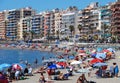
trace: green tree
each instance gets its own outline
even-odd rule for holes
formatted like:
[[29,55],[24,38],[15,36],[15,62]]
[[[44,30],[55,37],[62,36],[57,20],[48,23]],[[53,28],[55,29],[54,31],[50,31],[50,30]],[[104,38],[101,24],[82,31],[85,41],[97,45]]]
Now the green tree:
[[83,26],[79,24],[78,27],[79,32],[81,33],[82,27]]
[[109,30],[109,26],[107,24],[103,24],[102,26],[103,32],[103,37],[105,41],[105,33],[106,35],[109,31],[107,30]]
[[94,35],[93,34],[93,27],[89,26],[90,34]]
[[56,32],[57,37],[59,38],[59,35],[60,33],[58,29]]
[[23,38],[25,42],[28,35],[29,35],[27,31],[23,31]]
[[75,29],[73,25],[70,25],[69,27],[71,34],[72,37],[73,35],[73,31],[74,33]]
[[34,32],[36,31],[30,31],[30,33],[31,37],[29,38],[33,39],[36,33]]

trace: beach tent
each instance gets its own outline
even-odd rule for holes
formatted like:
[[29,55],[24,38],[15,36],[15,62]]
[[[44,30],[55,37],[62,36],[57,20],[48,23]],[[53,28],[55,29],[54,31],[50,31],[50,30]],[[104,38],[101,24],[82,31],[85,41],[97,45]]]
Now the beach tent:
[[11,65],[6,63],[4,63],[0,65],[0,71],[2,71],[6,69],[11,67]]
[[18,69],[24,70],[26,67],[26,65],[24,65],[26,64],[16,63],[12,65],[12,68],[17,70]]
[[95,57],[97,58],[104,59],[106,58],[106,54],[104,53],[97,53]]

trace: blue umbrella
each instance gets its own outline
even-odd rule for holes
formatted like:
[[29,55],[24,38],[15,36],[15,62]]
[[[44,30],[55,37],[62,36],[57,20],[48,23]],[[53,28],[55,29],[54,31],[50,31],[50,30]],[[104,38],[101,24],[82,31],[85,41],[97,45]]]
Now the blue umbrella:
[[7,68],[11,67],[11,65],[6,63],[4,63],[0,65],[0,70],[2,71]]
[[57,69],[57,66],[55,64],[50,66],[49,65],[48,69]]
[[106,58],[106,54],[104,53],[97,53],[96,56],[96,58],[100,58],[105,59]]
[[110,52],[114,52],[116,51],[112,48],[108,48],[107,50],[109,50]]
[[101,52],[102,50],[103,49],[99,47],[98,49],[97,47],[97,52]]
[[92,57],[96,57],[96,53],[92,53],[94,54],[91,54]]
[[92,66],[95,67],[107,66],[107,63],[97,63]]
[[74,59],[76,57],[72,56],[69,56],[69,59]]

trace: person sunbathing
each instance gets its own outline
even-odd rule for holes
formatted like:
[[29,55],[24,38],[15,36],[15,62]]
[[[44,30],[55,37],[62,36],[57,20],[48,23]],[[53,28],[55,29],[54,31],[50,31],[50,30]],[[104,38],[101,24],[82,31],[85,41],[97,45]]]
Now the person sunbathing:
[[61,72],[58,77],[59,80],[63,80],[64,78],[64,74]]
[[85,74],[83,74],[78,78],[76,83],[88,83],[88,81],[86,79]]

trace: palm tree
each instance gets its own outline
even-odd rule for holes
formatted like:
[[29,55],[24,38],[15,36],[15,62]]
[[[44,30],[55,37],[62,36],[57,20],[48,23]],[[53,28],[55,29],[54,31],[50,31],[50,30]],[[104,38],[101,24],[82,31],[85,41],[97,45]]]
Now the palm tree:
[[27,31],[23,31],[23,38],[25,42],[27,37],[28,36],[28,32]]
[[60,33],[58,29],[56,32],[57,37],[59,38],[60,34],[59,36]]
[[105,34],[108,32],[106,30],[110,27],[106,24],[103,24],[102,29],[103,27],[103,37],[105,40]]
[[93,34],[93,29],[90,25],[89,27],[90,31],[90,34],[94,35]]
[[74,33],[75,29],[73,25],[70,25],[69,27],[71,34],[72,37],[73,35],[73,31]]
[[33,39],[35,34],[35,31],[30,31],[30,32],[31,37],[29,38]]
[[78,27],[79,32],[81,33],[82,27],[83,26],[79,24]]

